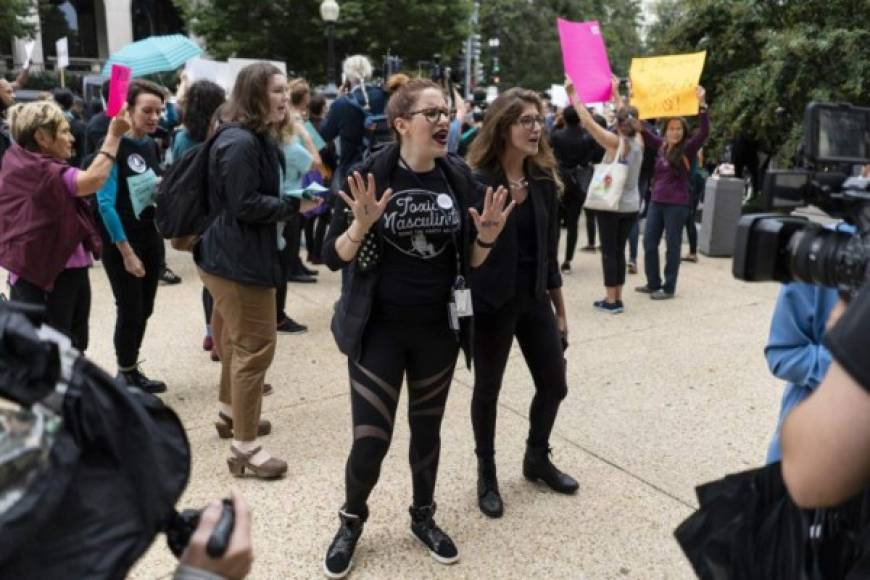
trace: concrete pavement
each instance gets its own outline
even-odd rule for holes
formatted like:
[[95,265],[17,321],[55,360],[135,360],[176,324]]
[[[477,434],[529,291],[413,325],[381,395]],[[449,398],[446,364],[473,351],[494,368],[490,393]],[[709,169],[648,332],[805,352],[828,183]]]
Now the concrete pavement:
[[[428,578],[681,579],[694,577],[671,532],[695,508],[694,485],[761,464],[776,419],[781,385],[767,371],[762,351],[778,286],[770,284],[747,285],[731,278],[731,260],[704,258],[697,264],[682,264],[676,300],[656,302],[630,289],[644,282],[643,275],[628,276],[623,315],[595,312],[591,303],[603,296],[600,254],[577,253],[573,273],[564,278],[571,346],[567,352],[570,392],[562,407],[552,441],[555,463],[581,481],[577,496],[562,498],[522,479],[521,464],[533,384],[520,353],[514,346],[501,396],[497,443],[499,476],[507,514],[500,520],[487,520],[476,507],[476,466],[469,415],[473,378],[464,368],[457,371],[445,419],[437,496],[439,524],[453,536],[463,556],[458,564],[448,568],[436,563],[408,533],[408,508],[411,493],[406,409],[401,405],[392,447],[370,502],[371,517],[359,545],[351,578]],[[329,332],[329,321],[340,278],[321,267],[320,281],[313,285],[290,284],[289,315],[311,328],[304,336],[280,336],[276,358],[268,377],[277,392],[264,401],[264,415],[274,423],[273,434],[263,440],[266,449],[290,463],[288,477],[276,482],[232,478],[226,467],[229,443],[219,440],[214,429],[218,368],[200,348],[203,330],[199,283],[190,255],[168,250],[168,263],[185,281],[179,286],[161,287],[142,353],[144,372],[170,384],[164,400],[178,412],[187,427],[193,450],[193,473],[181,507],[199,506],[237,487],[254,507],[255,562],[252,579],[321,578],[321,560],[337,526],[336,512],[343,500],[344,464],[351,441],[346,361],[338,352]],[[91,357],[113,373],[115,369],[111,341],[115,306],[104,272],[98,266],[91,271],[94,299],[91,321]],[[162,535],[134,570],[133,579],[168,576],[175,565]]]

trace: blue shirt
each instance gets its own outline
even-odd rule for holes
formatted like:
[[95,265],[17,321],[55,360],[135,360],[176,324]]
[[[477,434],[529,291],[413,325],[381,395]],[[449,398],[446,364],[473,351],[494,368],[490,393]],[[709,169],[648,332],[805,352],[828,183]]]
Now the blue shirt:
[[[827,372],[832,359],[831,354],[822,344],[828,318],[839,298],[835,289],[796,282],[783,285],[777,301],[772,319],[769,340],[764,352],[769,368],[773,375],[788,382],[782,397],[779,419],[767,455],[767,464],[774,463],[781,460],[781,427],[791,410],[810,395],[818,386]],[[836,229],[852,233],[854,229],[842,223]]]

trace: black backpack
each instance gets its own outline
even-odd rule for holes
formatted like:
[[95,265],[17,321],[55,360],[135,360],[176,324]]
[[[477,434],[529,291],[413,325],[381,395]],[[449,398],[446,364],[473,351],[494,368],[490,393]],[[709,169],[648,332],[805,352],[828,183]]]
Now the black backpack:
[[155,197],[156,210],[155,221],[158,230],[164,239],[168,239],[175,250],[192,251],[202,235],[217,216],[212,214],[209,202],[208,184],[209,180],[209,155],[211,146],[222,131],[237,124],[229,123],[221,126],[206,142],[197,145],[186,151],[164,174]]
[[362,92],[366,90],[365,85],[351,91],[348,97],[349,103],[355,108],[363,113],[364,117],[363,148],[363,158],[365,158],[380,145],[392,141],[392,134],[387,117],[384,111],[378,112],[372,111],[371,106]]

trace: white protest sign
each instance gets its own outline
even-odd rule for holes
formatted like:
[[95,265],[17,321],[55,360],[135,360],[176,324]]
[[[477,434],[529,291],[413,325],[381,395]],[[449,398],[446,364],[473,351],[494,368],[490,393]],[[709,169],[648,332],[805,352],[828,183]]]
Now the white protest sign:
[[200,58],[195,58],[188,61],[185,68],[187,76],[188,82],[191,83],[201,80],[206,80],[214,82],[223,88],[228,92],[232,88],[228,81],[230,73],[230,65],[226,62]]
[[25,51],[25,60],[22,68],[28,68],[31,63],[32,57],[36,44],[35,40],[30,40],[25,43],[24,47]]
[[68,38],[64,37],[56,41],[57,68],[60,70],[67,68],[69,65],[69,53]]
[[267,62],[275,66],[281,70],[282,74],[286,75],[286,63],[281,61],[272,61],[261,59],[237,58],[228,58],[229,70],[229,76],[227,80],[228,84],[228,91],[231,91],[235,83],[236,78],[241,70],[245,67],[252,64],[263,62]]
[[567,93],[564,86],[559,84],[552,84],[549,91],[551,103],[558,108],[566,108],[570,103]]

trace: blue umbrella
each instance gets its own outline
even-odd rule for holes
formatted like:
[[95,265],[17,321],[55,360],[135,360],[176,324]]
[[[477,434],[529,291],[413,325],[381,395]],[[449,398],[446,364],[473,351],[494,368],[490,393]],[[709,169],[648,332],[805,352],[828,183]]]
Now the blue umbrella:
[[189,60],[198,56],[202,53],[202,49],[186,36],[179,34],[164,36],[153,36],[146,39],[129,44],[109,58],[103,70],[103,75],[109,76],[112,64],[122,64],[132,69],[132,76],[137,77],[160,72],[172,71],[178,69]]

